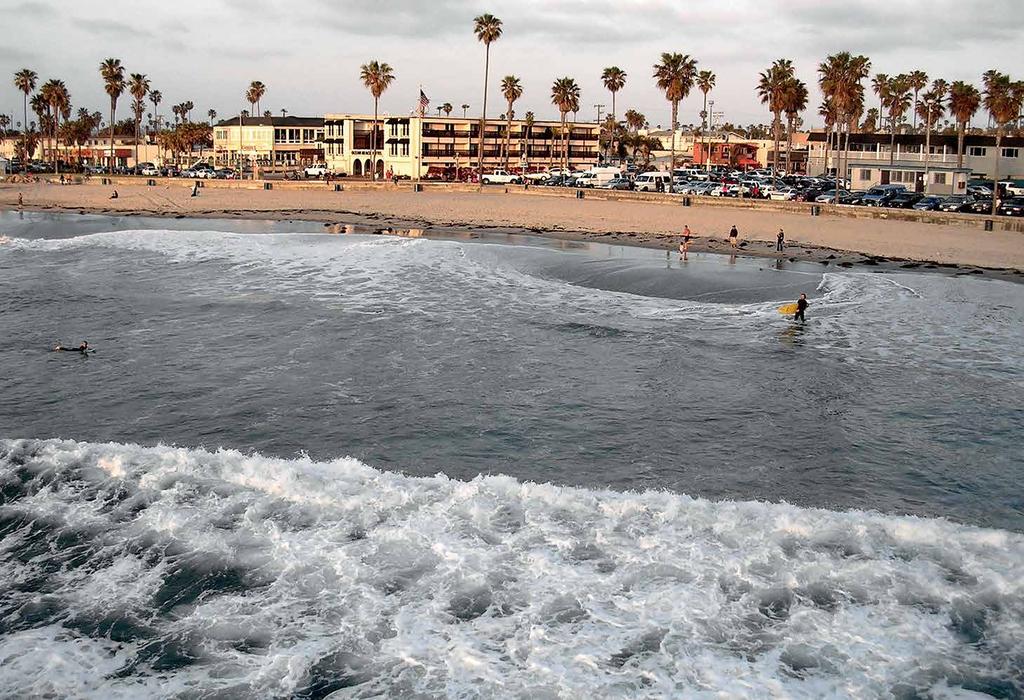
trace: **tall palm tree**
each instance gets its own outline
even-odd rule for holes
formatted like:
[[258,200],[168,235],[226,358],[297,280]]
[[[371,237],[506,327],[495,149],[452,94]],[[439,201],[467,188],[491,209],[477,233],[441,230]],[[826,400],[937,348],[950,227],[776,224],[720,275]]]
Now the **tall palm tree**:
[[911,103],[911,96],[909,78],[901,74],[890,79],[885,88],[885,106],[889,114],[890,137],[890,165],[894,165],[895,145],[895,137],[897,126],[902,120]]
[[986,82],[984,98],[984,106],[991,116],[996,128],[996,138],[993,181],[994,187],[992,206],[992,216],[996,214],[998,201],[999,161],[1001,154],[1001,143],[1006,125],[1017,118],[1024,102],[1024,81],[1012,81],[1008,75],[996,72],[986,78]]
[[563,77],[555,81],[552,87],[551,94],[552,103],[558,108],[561,116],[561,137],[563,142],[562,151],[562,167],[563,171],[568,169],[569,156],[568,151],[568,135],[566,129],[567,114],[573,110],[574,106],[578,108],[580,93],[580,89],[575,80],[569,77]]
[[981,94],[975,86],[961,81],[957,81],[952,84],[950,91],[949,109],[956,122],[958,137],[958,155],[957,168],[963,168],[963,158],[964,138],[967,125],[975,115],[981,103]]
[[687,96],[694,85],[697,61],[688,55],[666,52],[661,55],[661,61],[653,66],[654,70],[653,76],[659,89],[663,91],[667,100],[671,103],[671,121],[669,127],[671,131],[671,158],[669,170],[671,175],[675,167],[675,135],[679,102]]
[[150,88],[150,83],[145,74],[133,73],[129,76],[128,90],[133,98],[133,109],[135,120],[135,162],[137,166],[139,162],[138,153],[139,132],[142,116],[145,110],[145,100]]
[[916,133],[917,126],[917,108],[919,91],[924,89],[928,83],[928,76],[924,71],[918,70],[910,72],[908,76],[909,85],[913,92],[913,128]]
[[884,114],[885,104],[885,96],[890,78],[887,74],[881,73],[877,73],[872,79],[872,87],[879,100],[879,107],[878,114],[880,115]]
[[376,181],[377,173],[377,123],[379,100],[381,96],[393,82],[395,78],[392,68],[387,64],[375,60],[361,66],[361,80],[363,84],[371,93],[374,99],[374,118],[371,139],[372,163],[372,179]]
[[535,123],[535,114],[531,111],[527,111],[524,117],[524,137],[525,141],[524,154],[524,159],[528,168],[528,162],[531,148],[532,130]]
[[257,80],[250,83],[249,90],[253,98],[252,102],[255,106],[255,114],[260,114],[261,101],[267,90],[265,84]]
[[[848,153],[850,124],[863,109],[864,99],[864,90],[861,81],[869,75],[870,61],[864,56],[854,56],[844,51],[827,57],[819,66],[819,86],[835,113],[835,123],[838,128],[837,137],[837,147],[841,146],[841,140],[844,128],[846,135],[846,158],[848,162]],[[840,172],[845,178],[846,166],[842,161],[836,171],[836,203],[838,203],[839,181]]]
[[787,82],[784,92],[783,102],[787,120],[787,172],[792,173],[792,132],[800,112],[804,111],[807,107],[809,95],[806,84],[797,78],[793,77]]
[[778,154],[781,137],[781,115],[785,108],[785,92],[790,80],[794,77],[794,71],[791,60],[786,59],[777,59],[768,70],[761,72],[757,90],[762,102],[767,105],[773,116],[773,124],[772,122],[774,145],[773,171],[778,172]]
[[183,111],[182,113],[183,117],[183,121],[187,121],[191,122],[191,112],[194,107],[194,103],[190,100],[189,100],[182,103]]
[[463,114],[464,120],[467,116],[467,112],[470,106],[470,105],[466,104],[462,104],[461,107],[464,113],[464,116]]
[[716,81],[716,77],[714,73],[708,70],[698,72],[696,80],[696,85],[703,95],[703,107],[701,113],[702,123],[701,132],[702,150],[708,170],[710,170],[710,160],[707,156],[706,133],[709,129],[709,115],[707,111],[707,97],[709,92],[714,88]]
[[[611,114],[612,124],[616,123],[616,95],[626,84],[627,73],[617,66],[606,67],[602,72],[601,79],[604,86],[611,94],[612,102],[612,110]],[[610,135],[609,144],[609,152],[616,152],[614,139],[615,133],[613,129]]]
[[158,111],[158,107],[162,100],[162,93],[158,90],[150,90],[149,99],[153,104],[154,108],[154,122],[156,126],[156,130],[160,131],[160,119]]
[[503,78],[501,85],[502,94],[507,102],[505,144],[505,151],[504,166],[507,173],[509,169],[510,151],[511,122],[513,115],[513,104],[523,95],[523,89],[519,78],[513,75],[508,75]]
[[625,113],[625,120],[628,128],[635,134],[647,124],[646,117],[642,114],[635,110],[631,109]]
[[[22,125],[23,141],[29,129],[29,122],[27,117],[29,96],[35,89],[38,78],[37,72],[27,68],[23,68],[14,74],[14,84],[17,89],[23,93],[23,121]],[[22,162],[23,172],[26,171],[29,158],[27,154]]]
[[922,99],[915,110],[925,123],[926,133],[926,140],[924,158],[925,165],[924,180],[925,193],[929,193],[930,185],[930,163],[931,159],[930,146],[930,138],[933,125],[941,118],[945,111],[944,102],[948,89],[948,83],[942,79],[937,79],[933,81],[931,89],[922,95]]
[[71,108],[70,95],[63,81],[55,79],[51,79],[40,88],[40,94],[43,95],[48,105],[52,121],[50,126],[53,139],[53,145],[51,149],[51,157],[55,173],[59,171],[59,166],[57,158],[58,136],[62,116],[70,116]]
[[837,112],[833,101],[831,97],[827,95],[819,107],[818,114],[824,119],[824,128],[826,136],[826,148],[824,160],[824,171],[823,175],[827,178],[828,174],[829,160],[833,142],[834,129],[837,122]]
[[216,110],[212,108],[208,110],[207,115],[212,126],[217,116]]
[[489,65],[489,51],[491,43],[498,40],[502,34],[502,21],[490,14],[484,14],[474,18],[474,32],[478,40],[485,44],[485,70],[482,112],[478,138],[478,176],[482,187],[484,144],[484,137],[486,126],[486,114]]
[[109,58],[101,63],[99,70],[104,83],[105,91],[110,98],[109,149],[108,171],[112,175],[114,160],[114,138],[115,116],[117,101],[124,91],[126,86],[123,67],[120,60],[115,58]]
[[453,110],[453,106],[450,102],[445,102],[441,107],[441,109],[444,113],[448,118]]

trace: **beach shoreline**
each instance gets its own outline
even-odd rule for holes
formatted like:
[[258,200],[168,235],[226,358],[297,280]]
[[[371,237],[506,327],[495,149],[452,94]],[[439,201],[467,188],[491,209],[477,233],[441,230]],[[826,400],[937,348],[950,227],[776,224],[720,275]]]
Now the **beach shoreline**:
[[[119,198],[110,200],[107,186],[37,183],[0,186],[0,210],[18,211],[18,193],[24,197],[23,211],[176,218],[293,221],[318,222],[326,228],[354,225],[371,233],[429,235],[455,230],[524,234],[574,241],[598,242],[676,251],[683,225],[689,225],[695,234],[688,251],[796,262],[804,261],[845,268],[936,270],[954,274],[970,274],[1024,282],[1024,235],[1007,231],[988,232],[938,224],[897,221],[860,220],[724,207],[675,207],[662,203],[573,200],[568,198],[512,196],[497,192],[415,192],[411,190],[386,190],[333,192],[324,190],[259,190],[236,188],[204,188],[199,197],[190,197],[188,188],[177,186],[118,185]],[[734,224],[740,229],[740,245],[734,251],[728,242],[727,229]],[[775,235],[779,228],[786,230],[787,242],[782,254],[775,251]]]

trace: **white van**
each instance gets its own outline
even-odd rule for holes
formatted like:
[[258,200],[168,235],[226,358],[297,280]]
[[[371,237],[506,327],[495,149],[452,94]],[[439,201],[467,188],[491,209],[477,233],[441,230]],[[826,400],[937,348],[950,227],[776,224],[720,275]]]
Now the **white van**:
[[620,169],[612,167],[595,167],[577,176],[576,183],[576,187],[584,187],[588,188],[601,187],[613,179],[620,176]]
[[635,180],[635,191],[670,191],[671,187],[671,178],[668,172],[650,171],[637,176]]

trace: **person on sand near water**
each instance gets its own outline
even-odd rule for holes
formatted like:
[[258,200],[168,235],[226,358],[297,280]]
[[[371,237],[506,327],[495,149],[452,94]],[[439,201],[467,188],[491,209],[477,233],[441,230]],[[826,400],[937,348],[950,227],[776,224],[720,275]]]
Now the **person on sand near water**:
[[729,233],[729,239],[731,247],[735,249],[738,247],[738,231],[737,226],[733,225]]
[[115,189],[110,196],[110,199],[118,199],[118,193],[116,189]]
[[193,197],[197,197],[199,193],[199,184],[198,180],[196,180],[193,185],[192,191],[190,196]]
[[23,197],[23,193],[19,192],[18,197],[18,207],[22,209],[24,202]]
[[687,253],[692,237],[692,233],[687,224],[685,225],[682,234],[682,241],[680,242],[679,249],[680,255],[685,256]]
[[805,293],[801,293],[797,303],[797,310],[794,315],[794,321],[800,321],[801,323],[805,322],[805,311],[808,305],[808,302]]
[[776,252],[783,252],[784,247],[785,237],[784,231],[781,227],[778,232],[777,237]]
[[82,341],[77,348],[71,347],[65,347],[61,345],[57,345],[54,349],[54,351],[73,352],[77,352],[86,353],[89,349],[89,345],[87,341]]

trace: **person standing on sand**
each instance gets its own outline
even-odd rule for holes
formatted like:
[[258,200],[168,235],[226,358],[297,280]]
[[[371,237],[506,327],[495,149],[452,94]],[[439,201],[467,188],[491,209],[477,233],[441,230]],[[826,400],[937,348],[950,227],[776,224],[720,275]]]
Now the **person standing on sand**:
[[23,207],[23,193],[19,192],[18,197],[18,205],[19,209]]
[[780,228],[777,235],[777,239],[776,252],[783,252],[785,239],[784,229]]
[[734,249],[738,247],[738,231],[737,226],[733,225],[729,233],[730,246]]
[[689,246],[692,238],[692,234],[690,229],[689,229],[688,225],[684,225],[684,229],[682,235],[683,237],[679,247],[680,254],[685,256],[688,251]]
[[797,310],[794,316],[794,321],[800,321],[801,323],[805,322],[805,311],[808,305],[808,302],[805,293],[801,293],[797,303]]
[[198,180],[196,180],[193,185],[192,191],[190,196],[193,197],[197,197],[199,193],[199,184]]

